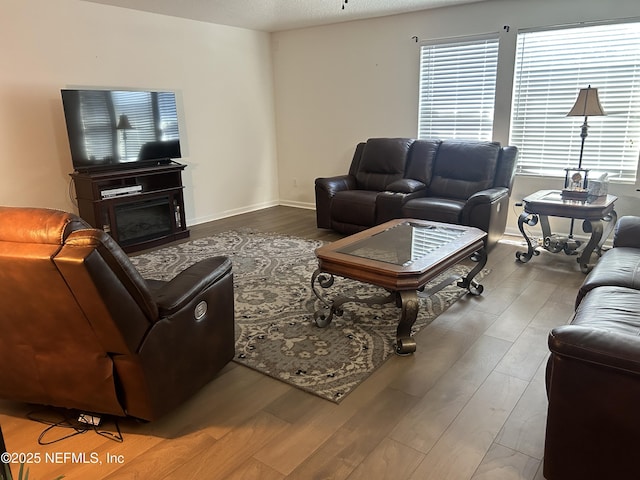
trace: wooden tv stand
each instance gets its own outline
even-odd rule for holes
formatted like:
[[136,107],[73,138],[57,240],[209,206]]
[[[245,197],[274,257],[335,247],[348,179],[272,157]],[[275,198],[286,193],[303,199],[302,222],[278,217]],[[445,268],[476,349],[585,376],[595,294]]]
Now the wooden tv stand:
[[156,246],[190,236],[185,221],[182,175],[185,166],[176,162],[172,162],[167,164],[100,171],[76,171],[71,174],[74,184],[80,217],[96,228],[102,229],[110,234],[127,253]]

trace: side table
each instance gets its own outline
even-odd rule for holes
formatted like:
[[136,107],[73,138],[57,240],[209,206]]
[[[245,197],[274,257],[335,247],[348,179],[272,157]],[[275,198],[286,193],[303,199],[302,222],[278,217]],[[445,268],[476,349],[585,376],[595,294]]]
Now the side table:
[[[579,255],[577,259],[582,272],[587,273],[592,267],[589,262],[594,249],[599,256],[602,252],[602,246],[613,229],[617,220],[617,215],[614,209],[614,204],[618,197],[611,195],[596,197],[589,197],[585,200],[564,199],[558,190],[541,190],[528,196],[523,199],[524,210],[518,218],[518,227],[528,245],[527,252],[516,252],[516,259],[521,262],[526,263],[535,255],[539,255],[538,245],[534,246],[524,230],[524,225],[534,226],[540,221],[543,238],[543,248],[552,253],[563,252],[568,255]],[[583,220],[582,228],[585,233],[591,233],[587,244],[573,238],[572,232],[567,236],[552,234],[548,220],[549,216]]]

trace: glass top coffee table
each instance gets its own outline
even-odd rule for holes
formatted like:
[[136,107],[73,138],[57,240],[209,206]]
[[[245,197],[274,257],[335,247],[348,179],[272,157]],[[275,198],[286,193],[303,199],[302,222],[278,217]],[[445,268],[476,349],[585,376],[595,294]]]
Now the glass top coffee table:
[[[315,321],[319,327],[326,327],[331,323],[333,316],[342,314],[342,304],[349,302],[376,304],[395,302],[402,310],[396,334],[396,354],[411,354],[417,349],[411,334],[411,328],[417,317],[419,307],[418,292],[423,290],[426,284],[447,269],[472,256],[476,263],[474,268],[456,284],[475,295],[482,294],[483,288],[473,279],[486,264],[487,256],[484,241],[487,234],[478,228],[412,219],[396,219],[318,248],[315,253],[318,261],[318,268],[314,273],[311,280],[312,289],[319,300],[323,302],[324,307],[314,313]],[[326,289],[334,284],[334,275],[382,287],[388,291],[389,295],[364,298],[354,298],[339,296],[331,300],[326,299],[319,287]]]

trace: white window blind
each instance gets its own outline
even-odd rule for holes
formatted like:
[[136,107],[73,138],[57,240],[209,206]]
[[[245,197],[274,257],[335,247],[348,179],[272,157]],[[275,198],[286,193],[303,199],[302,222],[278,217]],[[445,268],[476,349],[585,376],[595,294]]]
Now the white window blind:
[[564,168],[576,167],[579,161],[581,142],[580,132],[585,117],[566,117],[574,104],[580,89],[590,86],[597,89],[602,106],[607,116],[588,117],[589,129],[584,148],[582,167],[591,169],[590,178],[605,171],[614,179],[621,182],[635,182],[640,142],[640,23],[589,26],[545,31],[518,33],[511,126],[510,144],[519,147],[518,174],[564,176]]
[[131,129],[123,132],[123,138],[127,140],[118,144],[120,149],[119,153],[122,159],[134,160],[144,144],[156,140],[155,122],[151,92],[135,91],[113,91],[112,98],[116,118],[120,118],[120,115],[126,115],[132,127]]
[[499,38],[496,36],[468,39],[444,43],[426,44],[421,47],[419,117],[418,138],[449,139],[453,138],[483,140],[492,140],[495,93]]
[[158,118],[159,131],[157,132],[158,140],[166,141],[167,140],[179,139],[179,131],[175,95],[173,92],[156,92],[159,120]]
[[97,91],[81,91],[79,95],[83,131],[86,144],[83,146],[89,157],[100,159],[106,159],[112,157],[118,140],[114,137],[114,131],[113,126],[116,120],[110,104],[108,92],[96,90]]

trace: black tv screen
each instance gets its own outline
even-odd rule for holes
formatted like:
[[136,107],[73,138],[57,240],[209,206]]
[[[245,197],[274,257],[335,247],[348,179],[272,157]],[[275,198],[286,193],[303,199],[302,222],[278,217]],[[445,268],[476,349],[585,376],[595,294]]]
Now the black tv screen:
[[177,115],[175,93],[163,91],[86,90],[63,89],[61,92],[73,166],[78,171],[97,169],[119,168],[131,166],[168,163],[172,159],[181,157],[180,141]]

